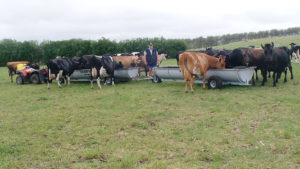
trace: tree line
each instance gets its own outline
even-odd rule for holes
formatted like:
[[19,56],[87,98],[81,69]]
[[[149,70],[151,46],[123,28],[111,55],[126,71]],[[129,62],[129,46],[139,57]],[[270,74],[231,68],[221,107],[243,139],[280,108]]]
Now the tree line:
[[189,47],[193,49],[198,48],[204,48],[211,47],[213,46],[226,44],[239,41],[244,41],[262,38],[267,38],[280,36],[284,36],[299,35],[300,33],[300,27],[292,27],[294,28],[282,29],[281,30],[275,29],[270,30],[255,32],[243,33],[227,34],[220,36],[214,36],[200,37],[193,39],[185,39]]
[[176,51],[182,50],[186,50],[188,47],[187,43],[183,40],[173,39],[167,39],[160,37],[162,38],[141,38],[130,40],[126,40],[118,42],[103,38],[96,41],[92,40],[72,39],[68,40],[56,41],[44,41],[40,43],[37,41],[27,41],[21,42],[14,40],[9,39],[5,39],[0,41],[0,66],[4,66],[9,61],[25,60],[33,62],[38,62],[42,64],[46,64],[47,60],[55,58],[57,56],[63,56],[67,57],[80,56],[91,54],[99,55],[108,54],[125,53],[137,52],[145,50],[150,42],[152,42],[159,52],[168,52],[168,56],[175,57]]
[[170,57],[175,57],[176,51],[183,51],[188,49],[203,48],[240,41],[243,41],[261,38],[280,36],[299,35],[300,33],[300,27],[291,28],[280,30],[275,29],[264,31],[244,33],[229,34],[218,36],[199,37],[194,39],[166,39],[162,37],[160,38],[139,38],[130,40],[126,40],[118,42],[104,38],[97,40],[90,40],[74,39],[58,41],[44,41],[40,43],[37,41],[24,41],[22,42],[10,39],[4,39],[0,41],[0,66],[4,66],[9,61],[25,60],[33,62],[38,62],[42,64],[45,64],[47,60],[54,58],[57,56],[63,56],[68,57],[79,56],[91,54],[99,55],[108,54],[125,53],[137,52],[145,50],[151,41],[159,51],[159,52],[166,51]]

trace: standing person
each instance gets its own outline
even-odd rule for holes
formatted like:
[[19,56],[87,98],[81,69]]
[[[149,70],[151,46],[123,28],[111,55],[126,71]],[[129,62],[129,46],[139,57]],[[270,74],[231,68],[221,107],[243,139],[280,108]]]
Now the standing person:
[[149,75],[150,77],[154,76],[152,74],[152,68],[157,66],[158,62],[157,64],[158,58],[157,60],[158,53],[156,48],[153,48],[153,44],[151,43],[149,43],[148,47],[144,52],[145,63],[147,66],[148,71],[149,69]]

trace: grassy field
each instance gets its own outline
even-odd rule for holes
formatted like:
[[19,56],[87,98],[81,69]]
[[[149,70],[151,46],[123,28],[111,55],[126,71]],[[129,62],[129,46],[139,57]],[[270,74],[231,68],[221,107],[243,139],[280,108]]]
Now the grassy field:
[[[0,168],[147,168],[188,168],[300,168],[300,65],[294,65],[294,81],[288,75],[288,81],[285,85],[281,78],[276,88],[272,87],[271,80],[264,87],[260,86],[251,87],[227,86],[220,90],[214,90],[202,89],[202,85],[195,85],[195,93],[184,93],[184,83],[167,82],[155,84],[149,81],[133,81],[126,83],[119,83],[114,87],[105,85],[101,90],[95,89],[90,89],[89,83],[74,83],[59,90],[55,82],[51,84],[51,89],[47,90],[47,84],[36,85],[28,84],[19,86],[15,83],[11,84],[8,76],[7,69],[1,66],[0,71]],[[174,65],[176,60],[168,60],[163,65]]]
[[[274,42],[275,46],[286,46],[290,48],[290,45],[288,45],[292,42],[297,43],[295,44],[300,45],[300,36],[298,35],[296,36],[276,37],[270,38],[265,38],[252,40],[246,41],[241,41],[228,44],[216,46],[212,47],[215,49],[234,49],[240,47],[247,47],[251,45],[253,45],[256,47],[260,47],[262,43],[263,44]],[[194,50],[200,50],[198,49],[191,49]]]

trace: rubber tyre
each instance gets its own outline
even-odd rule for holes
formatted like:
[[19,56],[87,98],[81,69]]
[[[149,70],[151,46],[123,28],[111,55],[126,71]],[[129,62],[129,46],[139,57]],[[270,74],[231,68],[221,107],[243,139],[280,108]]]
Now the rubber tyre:
[[24,84],[24,80],[23,79],[19,74],[16,78],[16,82],[19,86],[20,85]]
[[32,84],[40,84],[41,82],[38,74],[35,73],[31,75],[30,80]]
[[209,78],[208,81],[208,88],[211,89],[221,89],[222,87],[222,82],[221,78],[220,78],[216,76],[213,76]]
[[162,82],[160,78],[158,76],[154,75],[152,81],[154,83],[161,83]]

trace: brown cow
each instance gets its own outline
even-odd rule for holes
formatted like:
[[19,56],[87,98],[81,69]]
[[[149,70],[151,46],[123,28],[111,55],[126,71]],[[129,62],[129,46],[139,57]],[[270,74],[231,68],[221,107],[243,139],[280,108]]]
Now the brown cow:
[[28,61],[16,61],[14,62],[7,62],[7,64],[9,76],[11,79],[11,83],[13,83],[13,79],[12,79],[14,74],[16,74],[17,66],[19,64],[25,64],[27,65],[31,63]]
[[194,92],[193,85],[194,79],[195,81],[195,76],[200,75],[202,76],[203,84],[203,88],[205,88],[206,74],[208,70],[212,68],[225,69],[225,60],[221,54],[218,59],[212,56],[210,56],[204,53],[186,52],[179,54],[179,64],[182,75],[185,81],[185,92],[188,92],[187,84],[190,83],[190,88],[192,93]]
[[[145,63],[146,59],[144,55],[139,55],[138,58],[139,62],[138,60],[138,65],[137,65],[139,68],[139,77],[141,77],[140,73],[144,70],[145,72],[145,76],[147,76],[148,69],[146,64]],[[158,67],[162,62],[162,61],[166,60],[167,56],[167,54],[163,53],[161,55],[160,53],[157,57],[157,59]]]
[[136,67],[138,65],[139,61],[139,60],[138,56],[113,56],[113,60],[117,62],[117,63],[121,62],[124,68]]

